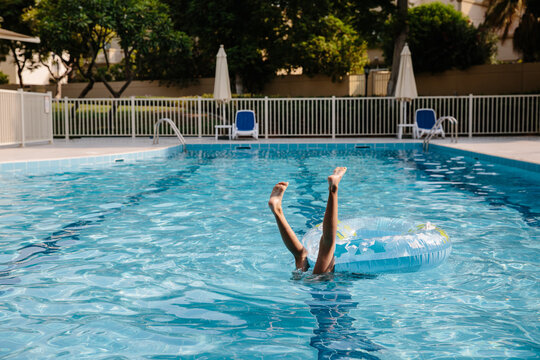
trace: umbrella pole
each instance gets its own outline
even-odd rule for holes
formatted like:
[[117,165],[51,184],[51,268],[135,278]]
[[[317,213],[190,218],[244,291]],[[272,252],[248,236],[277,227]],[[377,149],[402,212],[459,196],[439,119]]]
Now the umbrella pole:
[[226,124],[225,113],[225,103],[222,103],[222,125],[225,125]]
[[403,105],[405,105],[404,101],[400,101],[401,105],[400,118],[400,124],[404,124],[405,110],[405,106]]
[[403,122],[404,124],[408,124],[407,119],[407,105],[408,101],[404,101],[403,104]]

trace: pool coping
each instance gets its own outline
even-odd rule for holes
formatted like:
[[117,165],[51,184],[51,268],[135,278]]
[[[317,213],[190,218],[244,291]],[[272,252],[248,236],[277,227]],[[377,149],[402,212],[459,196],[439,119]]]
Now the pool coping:
[[[12,173],[37,174],[48,172],[74,170],[80,169],[89,166],[108,166],[112,164],[135,162],[135,161],[169,157],[182,151],[182,145],[171,145],[158,149],[146,149],[139,151],[118,152],[112,154],[89,156],[67,157],[63,158],[5,162],[0,162],[0,173]],[[398,142],[355,142],[350,139],[346,142],[310,142],[305,139],[301,142],[241,142],[207,143],[189,143],[185,146],[187,151],[207,151],[266,150],[274,149],[279,151],[314,150],[405,150],[422,149],[422,143],[418,141]],[[475,159],[488,161],[492,163],[518,168],[529,171],[540,173],[540,164],[476,152],[433,143],[429,149],[442,153],[471,157]]]
[[86,166],[107,166],[114,164],[132,162],[140,160],[145,160],[168,157],[174,155],[182,150],[182,145],[174,145],[163,148],[139,151],[121,152],[104,155],[70,157],[55,159],[32,160],[0,163],[0,174],[7,172],[11,173],[15,172],[24,173],[35,173],[37,174],[46,172],[75,170],[80,169]]
[[430,144],[430,147],[437,149],[437,151],[441,152],[454,154],[460,156],[466,156],[474,158],[479,160],[483,160],[500,165],[508,166],[530,171],[540,173],[540,164],[519,160],[477,152],[472,151],[468,150],[459,149],[447,146],[438,144]]

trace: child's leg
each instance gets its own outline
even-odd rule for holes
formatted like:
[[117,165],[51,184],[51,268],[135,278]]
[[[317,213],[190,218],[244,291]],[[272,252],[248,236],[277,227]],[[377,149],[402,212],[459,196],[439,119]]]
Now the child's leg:
[[314,275],[333,271],[334,265],[334,260],[335,240],[337,231],[338,215],[338,185],[342,177],[345,173],[347,169],[344,167],[337,167],[334,171],[334,173],[328,177],[329,193],[327,205],[323,222],[323,234],[320,241],[318,257],[313,270]]
[[281,205],[283,196],[285,191],[288,186],[288,182],[280,182],[274,186],[268,204],[275,217],[283,242],[295,258],[296,268],[306,271],[308,267],[307,256],[307,251],[300,242],[286,220]]

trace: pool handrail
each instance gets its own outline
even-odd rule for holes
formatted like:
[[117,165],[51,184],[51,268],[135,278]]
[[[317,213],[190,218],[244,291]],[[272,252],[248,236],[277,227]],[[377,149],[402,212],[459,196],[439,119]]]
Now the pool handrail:
[[[437,120],[433,127],[434,128],[436,128],[442,125],[442,124],[445,120],[449,121],[451,126],[450,125],[451,142],[456,143],[457,143],[457,128],[458,120],[451,116],[444,116],[437,119]],[[427,151],[429,148],[429,143],[430,141],[436,133],[432,132],[429,134],[424,138],[423,145],[424,150]]]
[[185,151],[186,145],[185,139],[184,138],[177,127],[174,123],[173,121],[168,118],[162,118],[155,122],[154,129],[153,144],[158,144],[159,142],[159,134],[158,130],[161,123],[166,122],[170,125],[173,130],[178,138],[182,146],[182,151]]

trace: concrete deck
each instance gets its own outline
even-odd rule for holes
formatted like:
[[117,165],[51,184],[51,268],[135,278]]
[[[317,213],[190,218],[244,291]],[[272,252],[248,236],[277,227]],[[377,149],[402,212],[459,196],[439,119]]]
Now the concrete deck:
[[[133,139],[129,138],[89,138],[75,139],[67,141],[63,139],[55,139],[53,144],[31,145],[23,148],[19,147],[0,147],[0,163],[47,160],[123,154],[160,149],[172,146],[178,145],[178,139],[170,137],[160,137],[160,145],[152,145],[152,140],[146,137]],[[461,137],[457,144],[453,144],[447,139],[436,139],[432,143],[453,148],[516,160],[540,164],[540,136],[522,136],[520,137],[475,137],[471,138]],[[186,138],[187,144],[266,143],[278,144],[283,143],[395,143],[399,142],[408,143],[417,141],[409,139],[383,138],[288,138],[249,140],[215,140],[212,136],[203,138]]]
[[443,140],[434,140],[432,143],[458,149],[494,156],[538,164],[540,164],[540,136],[522,136],[520,137],[487,137],[459,138],[457,144],[453,144]]

